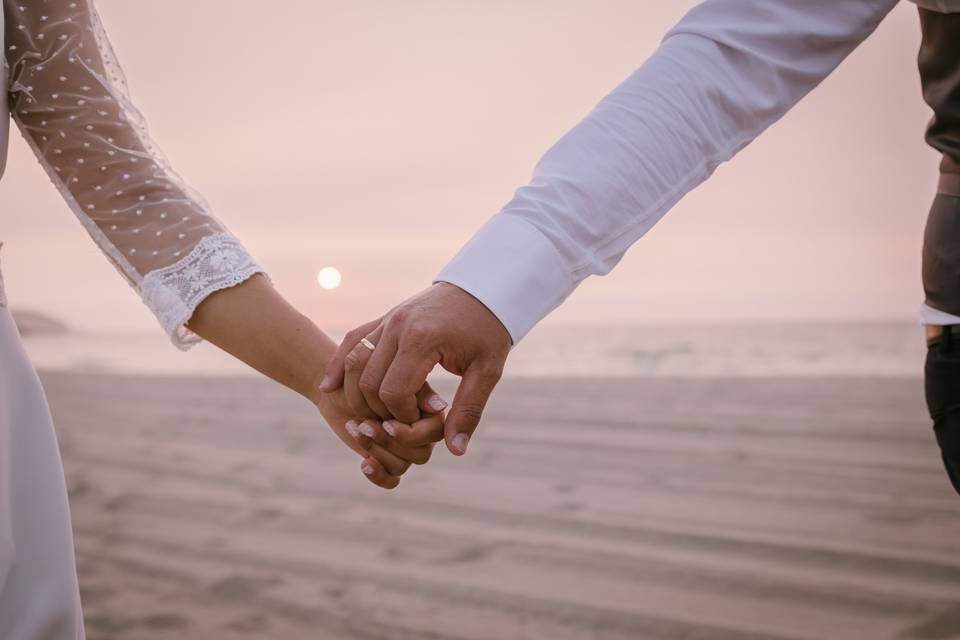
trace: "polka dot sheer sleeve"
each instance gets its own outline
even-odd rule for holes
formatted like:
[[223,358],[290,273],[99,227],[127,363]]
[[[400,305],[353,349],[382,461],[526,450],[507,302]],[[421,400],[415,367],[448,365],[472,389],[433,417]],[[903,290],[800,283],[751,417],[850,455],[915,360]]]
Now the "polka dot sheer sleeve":
[[197,305],[213,292],[236,285],[262,270],[233,236],[211,214],[206,203],[183,182],[150,139],[143,118],[130,100],[126,84],[91,0],[4,0],[5,30],[11,112],[28,143],[85,228],[139,294],[176,345],[184,350],[200,339],[185,327]]

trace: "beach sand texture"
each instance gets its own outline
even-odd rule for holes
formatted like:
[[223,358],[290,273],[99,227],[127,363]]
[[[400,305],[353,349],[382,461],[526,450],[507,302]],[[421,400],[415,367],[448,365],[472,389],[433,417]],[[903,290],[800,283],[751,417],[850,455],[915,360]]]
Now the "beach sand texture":
[[923,405],[919,380],[506,380],[499,389],[468,457],[458,460],[440,450],[428,467],[412,470],[395,493],[382,492],[360,477],[358,459],[341,447],[308,404],[271,383],[249,379],[177,379],[56,373],[43,376],[58,427],[72,504],[81,584],[90,639],[322,638],[327,639],[632,639],[865,638],[960,639],[960,501],[946,483]]

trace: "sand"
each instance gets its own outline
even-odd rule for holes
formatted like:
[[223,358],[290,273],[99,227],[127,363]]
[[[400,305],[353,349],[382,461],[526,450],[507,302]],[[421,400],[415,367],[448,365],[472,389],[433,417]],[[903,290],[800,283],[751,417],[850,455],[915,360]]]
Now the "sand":
[[357,460],[334,439],[309,405],[284,390],[256,380],[202,380],[49,374],[43,376],[58,426],[72,502],[82,592],[90,640],[119,638],[532,639],[960,638],[960,500],[946,484],[922,404],[922,384],[919,380],[504,381],[467,459],[439,453],[428,467],[411,470],[398,490],[388,494],[360,477]]

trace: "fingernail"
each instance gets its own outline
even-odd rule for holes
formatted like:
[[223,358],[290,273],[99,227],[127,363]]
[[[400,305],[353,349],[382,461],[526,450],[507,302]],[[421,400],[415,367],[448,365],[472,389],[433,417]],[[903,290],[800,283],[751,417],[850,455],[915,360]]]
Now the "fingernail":
[[374,469],[372,465],[368,463],[364,463],[361,467],[362,472],[366,475],[370,476],[374,473]]
[[452,441],[453,447],[462,454],[466,452],[470,437],[467,433],[460,433],[455,436]]
[[376,431],[370,424],[366,423],[362,423],[359,427],[359,431],[364,435],[373,439],[376,435]]
[[438,395],[432,395],[428,400],[428,405],[436,411],[442,411],[447,407],[447,403]]
[[331,384],[331,380],[330,376],[326,375],[325,375],[322,380],[319,386],[320,389],[325,391],[330,384]]
[[347,431],[350,435],[356,439],[360,433],[359,427],[359,423],[354,420],[351,420],[346,423],[345,427]]
[[384,431],[391,437],[395,437],[396,433],[396,427],[393,422],[388,421],[382,424]]

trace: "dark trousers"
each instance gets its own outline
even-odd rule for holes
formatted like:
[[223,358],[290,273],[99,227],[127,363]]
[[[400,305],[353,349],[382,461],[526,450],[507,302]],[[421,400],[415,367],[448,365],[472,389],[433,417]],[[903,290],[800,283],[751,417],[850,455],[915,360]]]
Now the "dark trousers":
[[925,385],[927,404],[934,423],[934,432],[942,453],[942,458],[948,475],[955,489],[960,493],[960,326],[951,328],[950,333],[928,348],[925,370]]
[[[927,302],[930,306],[960,316],[960,196],[960,174],[941,179],[941,193],[936,197],[928,219],[925,235],[923,255],[923,276]],[[925,384],[927,404],[934,423],[934,429],[946,469],[954,488],[960,493],[960,325],[946,328],[943,337],[929,347],[925,369]]]

